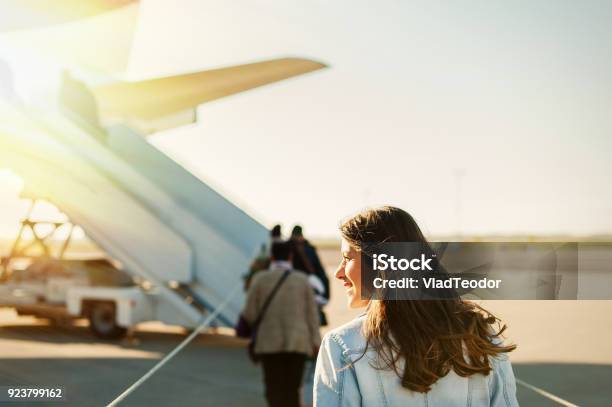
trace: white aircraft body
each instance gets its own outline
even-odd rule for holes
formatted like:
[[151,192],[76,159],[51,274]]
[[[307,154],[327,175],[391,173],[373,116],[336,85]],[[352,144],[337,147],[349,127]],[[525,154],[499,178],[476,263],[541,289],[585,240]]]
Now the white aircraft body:
[[[24,180],[24,196],[49,201],[59,208],[114,260],[120,263],[123,270],[146,284],[132,287],[95,287],[67,284],[65,290],[67,311],[75,317],[91,313],[94,304],[113,305],[105,310],[112,313],[109,329],[130,327],[139,322],[153,320],[194,328],[204,316],[226,299],[228,292],[242,283],[242,276],[268,235],[265,227],[148,142],[145,136],[158,131],[196,121],[195,109],[200,104],[270,83],[324,68],[323,64],[302,58],[283,58],[260,62],[137,82],[114,82],[99,86],[89,86],[65,73],[56,108],[42,109],[24,105],[11,91],[10,75],[5,75],[0,95],[0,167],[10,169]],[[236,322],[245,297],[238,294],[218,316],[216,323],[231,326]],[[8,290],[0,291],[0,302],[7,302]]]

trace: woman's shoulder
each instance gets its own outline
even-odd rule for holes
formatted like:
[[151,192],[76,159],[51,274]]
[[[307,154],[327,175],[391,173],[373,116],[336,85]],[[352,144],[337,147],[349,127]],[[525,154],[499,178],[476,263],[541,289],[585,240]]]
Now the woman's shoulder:
[[332,343],[341,348],[343,353],[346,355],[356,353],[362,353],[365,347],[366,341],[362,329],[366,317],[363,315],[356,318],[347,323],[328,332],[324,335],[323,342],[326,343]]

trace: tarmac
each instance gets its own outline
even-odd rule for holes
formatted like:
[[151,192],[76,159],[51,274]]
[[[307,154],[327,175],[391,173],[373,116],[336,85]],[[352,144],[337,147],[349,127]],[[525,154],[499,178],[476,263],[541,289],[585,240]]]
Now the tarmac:
[[[55,327],[42,320],[26,317],[17,317],[10,311],[0,309],[0,386],[64,387],[67,401],[45,402],[0,402],[1,406],[103,406],[110,402],[185,338],[184,329],[154,323],[142,325],[131,338],[118,341],[101,341],[92,335],[84,322],[71,326]],[[557,397],[562,402],[556,402],[523,385],[518,385],[518,395],[521,406],[559,406],[566,402],[581,406],[611,406],[612,395],[612,301],[491,301],[481,303],[508,324],[508,340],[518,344],[518,349],[511,356],[516,377],[523,382]],[[223,332],[209,332],[199,336],[147,382],[128,397],[122,406],[247,406],[252,407],[265,406],[260,369],[250,363],[246,356],[245,343]],[[332,327],[340,325],[363,311],[346,309],[342,285],[334,283],[332,287],[333,300],[326,311]],[[331,277],[339,254],[331,251],[321,251],[322,258]]]

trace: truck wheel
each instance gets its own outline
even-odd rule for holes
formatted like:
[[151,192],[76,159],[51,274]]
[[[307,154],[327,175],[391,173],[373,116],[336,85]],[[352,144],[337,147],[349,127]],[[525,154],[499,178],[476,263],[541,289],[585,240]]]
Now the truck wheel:
[[116,321],[116,305],[112,302],[97,302],[90,303],[90,306],[88,316],[91,331],[98,337],[105,339],[117,339],[122,337],[126,334],[127,329],[118,325]]

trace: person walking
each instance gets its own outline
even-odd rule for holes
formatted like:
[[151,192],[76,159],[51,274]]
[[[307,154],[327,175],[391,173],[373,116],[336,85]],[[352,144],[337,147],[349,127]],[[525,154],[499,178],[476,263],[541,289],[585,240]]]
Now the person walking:
[[249,270],[244,276],[244,291],[248,290],[251,281],[254,275],[257,273],[268,269],[270,265],[270,253],[272,245],[276,242],[282,242],[282,230],[280,224],[276,224],[270,231],[270,239],[269,244],[262,244],[259,253],[251,263]]
[[262,363],[266,398],[270,407],[300,407],[300,390],[306,358],[316,356],[320,344],[319,317],[313,291],[305,274],[294,270],[291,261],[291,245],[287,242],[273,242],[271,249],[271,262],[269,270],[255,275],[248,290],[246,303],[242,315],[246,322],[252,325],[259,321],[256,327],[253,352]]
[[365,314],[325,335],[317,359],[313,396],[315,407],[397,406],[460,407],[517,407],[516,382],[507,353],[515,349],[516,345],[505,345],[501,336],[505,328],[498,319],[476,304],[457,297],[425,300],[369,299],[362,284],[362,256],[372,256],[369,245],[390,242],[415,242],[428,245],[416,222],[408,213],[396,207],[380,207],[357,215],[345,222],[340,229],[342,239],[341,250],[342,260],[336,272],[336,278],[344,282],[349,308],[367,307]]
[[321,326],[327,326],[327,318],[322,308],[329,302],[330,296],[329,280],[320,260],[315,246],[310,243],[304,236],[302,227],[296,224],[292,230],[290,239],[294,268],[304,272],[309,275],[309,281],[315,292],[315,298],[319,308],[320,322]]

